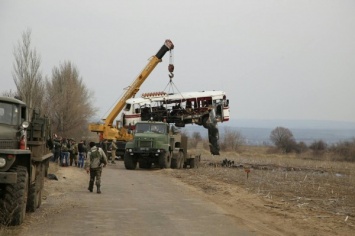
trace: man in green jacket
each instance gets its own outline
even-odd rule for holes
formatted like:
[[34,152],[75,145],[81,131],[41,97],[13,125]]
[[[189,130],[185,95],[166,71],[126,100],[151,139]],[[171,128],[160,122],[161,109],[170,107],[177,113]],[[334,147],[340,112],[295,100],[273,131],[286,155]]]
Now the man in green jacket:
[[[107,158],[104,152],[101,148],[97,148],[94,142],[90,142],[89,144],[90,150],[88,153],[87,159],[85,163],[85,168],[88,174],[90,173],[90,178],[88,190],[93,193],[93,190],[94,180],[97,187],[97,193],[101,193],[100,187],[101,183],[102,166],[104,168],[107,164]],[[96,182],[95,180],[96,177]]]

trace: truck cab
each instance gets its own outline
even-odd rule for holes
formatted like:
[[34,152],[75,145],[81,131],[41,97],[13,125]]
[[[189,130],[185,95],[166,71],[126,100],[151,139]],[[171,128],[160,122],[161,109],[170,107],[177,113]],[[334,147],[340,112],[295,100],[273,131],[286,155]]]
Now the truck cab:
[[140,168],[144,168],[147,169],[152,167],[152,166],[160,168],[177,168],[177,161],[183,160],[184,156],[187,156],[187,137],[181,135],[178,129],[174,126],[164,122],[148,121],[141,121],[136,123],[136,127],[133,140],[127,143],[124,158],[125,168],[131,170],[136,169],[138,162]]
[[52,153],[49,147],[51,137],[49,119],[40,115],[38,110],[34,110],[30,119],[27,105],[22,101],[14,98],[4,97],[0,97],[0,210],[2,213],[0,220],[4,223],[10,225],[20,225],[24,220],[26,211],[33,212],[41,205],[41,195],[44,183],[44,178],[47,174],[50,156],[52,158]]

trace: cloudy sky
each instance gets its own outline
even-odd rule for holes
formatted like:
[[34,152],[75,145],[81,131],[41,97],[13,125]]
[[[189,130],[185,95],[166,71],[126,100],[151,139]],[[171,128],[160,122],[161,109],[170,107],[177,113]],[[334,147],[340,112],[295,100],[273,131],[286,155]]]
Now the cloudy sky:
[[[208,90],[224,90],[230,100],[231,119],[273,119],[355,121],[355,0],[222,0],[218,1],[206,0],[134,0],[96,1],[89,0],[75,1],[63,0],[59,1],[41,0],[32,1],[0,0],[0,73],[1,81],[0,92],[15,89],[12,75],[14,58],[13,53],[14,48],[21,39],[21,34],[29,28],[32,32],[32,45],[42,57],[41,70],[44,76],[51,76],[51,70],[66,61],[72,62],[77,68],[88,89],[94,91],[98,116],[103,117],[112,107],[123,93],[125,87],[129,86],[147,63],[149,58],[158,51],[166,39],[171,39],[175,45],[174,55],[175,73],[174,84],[180,92]],[[165,89],[169,81],[168,73],[169,55],[167,54],[142,86],[139,95],[144,92],[161,91]]]

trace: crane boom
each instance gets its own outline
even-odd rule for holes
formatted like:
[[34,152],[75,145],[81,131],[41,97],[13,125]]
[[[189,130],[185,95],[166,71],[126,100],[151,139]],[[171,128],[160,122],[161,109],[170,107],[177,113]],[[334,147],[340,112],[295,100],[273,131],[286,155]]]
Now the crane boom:
[[[122,110],[124,107],[127,99],[134,97],[138,91],[139,91],[140,87],[154,69],[158,63],[162,61],[163,56],[170,50],[174,49],[174,45],[171,40],[168,39],[156,54],[150,58],[148,63],[137,77],[129,87],[115,106],[105,120],[104,124],[89,124],[89,130],[93,132],[97,132],[101,134],[103,139],[108,139],[110,140],[115,139],[125,141],[130,140],[132,137],[123,126],[120,129],[112,127],[113,122],[114,120]],[[169,68],[170,73],[172,73],[171,69]]]

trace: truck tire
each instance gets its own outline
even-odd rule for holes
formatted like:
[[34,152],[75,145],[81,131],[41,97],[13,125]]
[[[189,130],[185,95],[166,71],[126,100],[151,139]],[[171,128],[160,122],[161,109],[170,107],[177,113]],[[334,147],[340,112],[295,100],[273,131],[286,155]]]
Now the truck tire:
[[17,172],[17,183],[13,184],[7,184],[4,190],[4,200],[1,206],[1,210],[7,218],[5,220],[6,224],[14,226],[22,224],[25,218],[27,200],[28,196],[28,191],[29,177],[28,172],[26,167],[22,166],[17,166],[10,169],[10,172]]
[[171,168],[174,169],[178,168],[178,154],[173,154],[173,156],[171,160]]
[[29,193],[28,194],[28,198],[27,202],[26,211],[31,212],[35,212],[36,209],[38,204],[38,198],[37,194],[36,183],[34,183],[30,185]]
[[132,170],[136,169],[137,165],[137,160],[135,156],[131,156],[127,153],[125,153],[124,156],[124,164],[126,169],[128,170]]
[[178,168],[177,165],[177,159],[176,158],[172,158],[171,161],[171,168],[174,169]]
[[160,155],[159,158],[159,166],[161,169],[166,168],[170,168],[171,162],[171,155],[170,157],[169,153],[164,153]]
[[195,158],[190,158],[189,161],[190,168],[195,168]]
[[177,167],[178,169],[182,169],[184,164],[184,153],[181,151],[179,151],[178,156]]
[[38,167],[40,170],[40,172],[36,177],[35,183],[31,184],[30,187],[27,203],[27,211],[30,212],[35,212],[37,208],[39,208],[41,204],[42,200],[41,198],[42,196],[42,191],[44,179],[45,169],[45,165],[40,165],[40,167]]

